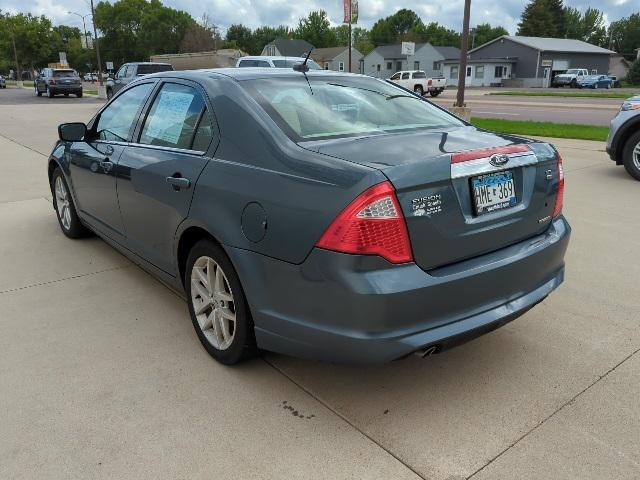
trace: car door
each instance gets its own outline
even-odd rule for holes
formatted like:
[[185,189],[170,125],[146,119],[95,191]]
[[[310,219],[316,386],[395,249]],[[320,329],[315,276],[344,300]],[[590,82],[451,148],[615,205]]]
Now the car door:
[[139,113],[152,90],[155,82],[148,82],[131,88],[107,105],[91,122],[84,142],[75,142],[68,148],[69,167],[78,211],[83,218],[102,233],[120,242],[124,242],[124,228],[119,209],[116,191],[116,168],[118,161],[134,130]]
[[204,92],[200,86],[192,82],[172,79],[165,81],[157,88],[144,120],[140,122],[135,134],[136,141],[131,143],[123,153],[118,166],[117,188],[119,204],[126,232],[128,248],[159,268],[172,275],[176,274],[173,249],[174,236],[179,225],[188,215],[196,181],[208,161],[206,154],[213,140],[218,141],[217,124],[212,113],[206,104]]

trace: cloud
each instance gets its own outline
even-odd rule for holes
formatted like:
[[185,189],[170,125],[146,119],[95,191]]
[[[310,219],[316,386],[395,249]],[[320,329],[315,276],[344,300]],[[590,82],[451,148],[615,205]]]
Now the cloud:
[[[332,23],[336,25],[342,22],[342,0],[209,0],[205,2],[201,0],[163,0],[166,5],[187,11],[197,19],[205,12],[224,30],[231,24],[242,23],[253,28],[263,25],[275,26],[280,25],[296,26],[299,18],[306,16],[312,10],[326,10]],[[414,9],[426,23],[434,21],[456,30],[461,30],[464,0],[429,0],[418,2],[406,0],[359,0],[360,25],[369,28],[378,19],[389,15],[402,8]],[[84,14],[89,12],[88,0],[0,0],[0,10],[14,12],[19,11],[48,16],[56,24],[66,24],[82,27],[82,19],[66,12],[72,11]],[[515,33],[524,4],[523,0],[473,0],[472,5],[472,13],[471,24],[486,23],[504,26],[511,34]],[[640,10],[637,0],[600,0],[595,7],[603,10],[608,21],[614,21]],[[565,4],[583,11],[593,3],[583,0],[566,0]]]

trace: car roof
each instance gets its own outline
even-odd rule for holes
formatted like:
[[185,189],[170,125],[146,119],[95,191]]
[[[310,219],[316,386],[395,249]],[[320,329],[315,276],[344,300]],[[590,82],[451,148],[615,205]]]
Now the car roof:
[[295,60],[300,59],[304,60],[305,57],[291,56],[244,56],[237,59],[240,60],[276,60],[297,59]]
[[[163,77],[190,79],[195,80],[214,77],[220,75],[228,77],[240,81],[245,80],[269,78],[294,78],[303,76],[303,73],[295,71],[291,68],[272,68],[262,67],[234,68],[223,68],[160,72],[147,75],[144,78]],[[310,78],[317,77],[325,78],[330,77],[362,77],[371,79],[372,77],[358,74],[325,70],[312,70],[305,73]]]
[[130,65],[172,65],[171,63],[163,62],[128,62],[125,64]]

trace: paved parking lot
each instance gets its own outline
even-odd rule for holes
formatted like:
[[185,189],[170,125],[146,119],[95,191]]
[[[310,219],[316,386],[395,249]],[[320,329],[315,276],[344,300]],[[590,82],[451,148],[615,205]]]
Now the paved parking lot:
[[100,103],[86,98],[20,103],[18,90],[0,91],[0,164],[4,179],[0,195],[0,470],[1,479],[175,478],[392,479],[514,479],[638,478],[640,465],[640,298],[638,294],[640,234],[640,217],[637,212],[640,185],[608,160],[600,142],[556,141],[564,157],[567,182],[565,212],[574,229],[567,259],[566,283],[542,304],[508,326],[461,347],[424,360],[413,357],[383,366],[357,367],[312,362],[271,354],[230,369],[215,363],[198,344],[184,301],[97,238],[71,242],[60,233],[51,205],[44,164],[61,121],[87,120]]

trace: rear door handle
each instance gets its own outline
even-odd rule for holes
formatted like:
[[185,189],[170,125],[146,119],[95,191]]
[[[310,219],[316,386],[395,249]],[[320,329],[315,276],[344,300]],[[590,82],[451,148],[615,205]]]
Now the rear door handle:
[[182,177],[178,177],[173,176],[169,177],[166,177],[166,182],[173,186],[175,190],[184,189],[182,188],[186,189],[190,188],[190,180],[186,178]]

